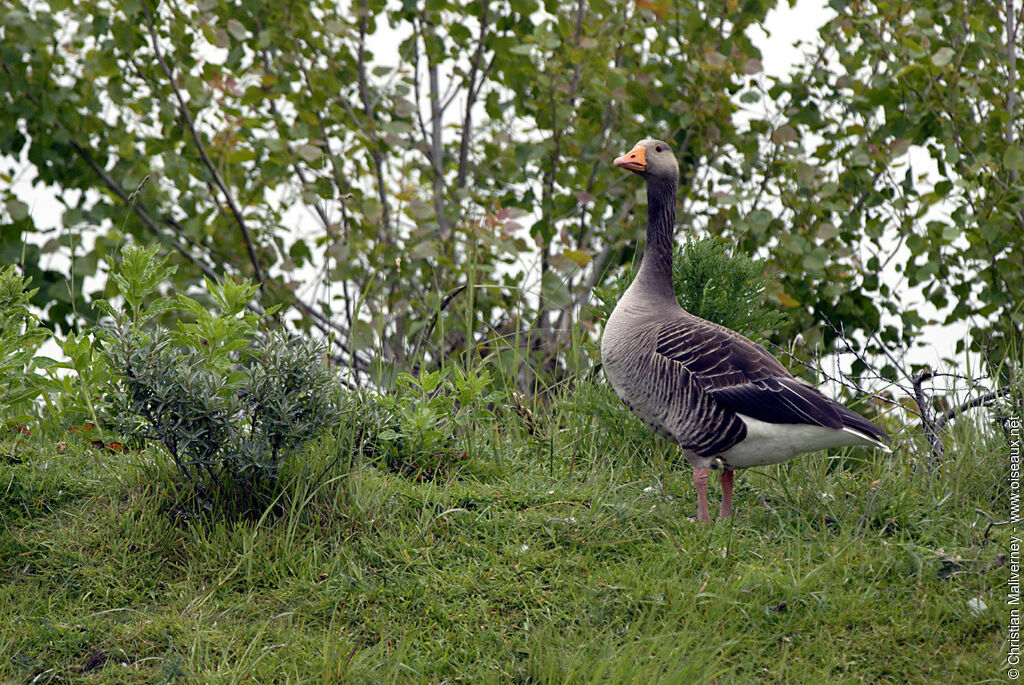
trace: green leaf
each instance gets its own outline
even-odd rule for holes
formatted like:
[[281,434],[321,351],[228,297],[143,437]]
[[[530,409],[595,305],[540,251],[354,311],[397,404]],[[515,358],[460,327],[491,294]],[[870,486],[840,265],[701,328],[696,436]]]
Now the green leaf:
[[955,50],[947,46],[939,49],[931,55],[931,60],[934,65],[938,67],[943,67],[947,65],[952,61],[956,54]]
[[323,152],[318,146],[310,144],[304,144],[298,147],[297,152],[300,156],[308,162],[313,162],[318,160],[323,156]]
[[817,248],[814,250],[804,255],[801,261],[803,267],[810,271],[820,271],[824,269],[825,263],[825,256],[823,248]]
[[566,257],[582,267],[590,263],[592,256],[585,252],[578,250],[564,250],[562,254]]
[[721,53],[715,50],[708,50],[705,54],[705,61],[707,65],[714,69],[722,69],[726,67],[728,63],[727,57]]
[[28,218],[28,205],[20,200],[13,199],[8,201],[6,204],[6,210],[16,222]]
[[389,428],[385,428],[376,434],[376,437],[381,440],[390,441],[394,441],[402,439],[404,436],[394,430]]
[[356,350],[370,349],[374,346],[376,337],[373,328],[367,323],[361,320],[357,320],[353,322],[351,334],[353,348]]
[[227,25],[227,30],[237,41],[244,41],[248,36],[248,31],[242,23],[236,19],[233,18],[228,20]]
[[551,271],[547,271],[542,278],[542,298],[544,306],[550,308],[559,309],[569,305],[570,299],[569,293],[565,283],[560,275]]
[[1017,171],[1024,171],[1024,149],[1018,146],[1011,145],[1006,148],[1004,153],[1002,162],[1004,167],[1010,170]]
[[772,142],[778,145],[782,145],[788,142],[794,142],[798,140],[798,136],[797,133],[793,127],[787,123],[777,128],[772,134],[771,138]]

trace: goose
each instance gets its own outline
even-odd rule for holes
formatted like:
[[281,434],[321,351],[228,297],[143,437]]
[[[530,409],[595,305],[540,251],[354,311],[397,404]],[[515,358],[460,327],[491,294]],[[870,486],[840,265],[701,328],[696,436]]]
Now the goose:
[[832,447],[852,445],[874,446],[888,451],[889,436],[877,426],[794,376],[767,350],[738,333],[684,311],[673,290],[672,247],[679,168],[670,146],[661,140],[645,139],[614,161],[614,165],[637,174],[647,183],[647,209],[646,248],[637,274],[605,323],[601,343],[601,357],[605,374],[618,398],[654,432],[678,444],[693,470],[693,479],[698,498],[697,519],[709,523],[707,484],[710,468],[719,471],[722,496],[719,519],[731,516],[734,471],[782,462],[802,454]]

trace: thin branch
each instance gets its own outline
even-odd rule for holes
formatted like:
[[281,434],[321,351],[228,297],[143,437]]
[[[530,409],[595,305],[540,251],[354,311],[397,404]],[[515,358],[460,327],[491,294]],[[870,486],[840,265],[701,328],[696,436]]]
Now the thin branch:
[[[485,40],[487,35],[489,15],[489,3],[484,1],[480,22],[480,30],[476,50],[470,61],[470,71],[468,77],[467,93],[459,148],[458,169],[454,188],[460,188],[464,187],[467,175],[468,153],[472,129],[472,108],[480,91],[476,81],[485,47]],[[481,78],[481,86],[485,79]]]
[[266,290],[266,276],[259,261],[252,235],[233,196],[206,151],[184,99],[177,86],[173,73],[165,59],[156,34],[152,15],[148,3],[143,0],[142,5],[155,56],[173,92],[185,125],[196,147],[202,161],[224,197],[233,217],[241,232],[249,258],[254,270],[255,277],[261,289]]
[[438,308],[434,313],[430,321],[424,330],[417,343],[414,358],[419,357],[419,352],[432,334],[441,313],[444,312],[455,297],[468,288],[468,283],[458,286],[446,295],[442,300]]
[[957,407],[951,408],[940,414],[935,418],[934,423],[937,428],[942,428],[946,423],[967,411],[974,408],[992,406],[999,398],[1012,394],[1012,389],[1008,386],[989,392],[962,403]]
[[[422,109],[420,103],[422,98],[420,90],[420,73],[419,69],[420,59],[420,50],[414,50],[412,76],[412,82],[414,93],[415,105],[414,110],[421,137],[421,144],[420,148],[427,161],[430,162],[430,138],[422,114]],[[413,27],[414,36],[421,36],[421,30],[416,16],[413,16],[411,20]]]
[[[1015,107],[1017,94],[1016,81],[1016,54],[1017,50],[1015,16],[1013,0],[1005,0],[1007,61],[1008,78],[1006,102],[1007,116],[1005,139],[1008,147],[1014,145]],[[1010,170],[1009,175],[1011,184],[1015,182],[1017,178],[1016,170]]]
[[420,24],[423,29],[421,36],[424,52],[426,56],[429,87],[430,117],[430,159],[432,170],[432,192],[433,206],[441,240],[446,242],[450,229],[448,221],[444,214],[444,179],[442,127],[443,108],[440,103],[440,90],[438,64],[431,58],[427,37],[433,37],[433,25],[421,20]]
[[[370,124],[367,131],[373,141],[370,149],[374,164],[379,196],[382,212],[381,220],[383,227],[381,235],[383,240],[386,244],[391,244],[390,225],[390,214],[387,198],[387,193],[383,170],[384,160],[380,147],[380,142],[372,124],[375,118],[373,113],[377,102],[370,98],[366,68],[365,53],[367,33],[367,19],[370,13],[368,6],[368,0],[362,0],[358,25],[359,29],[359,40],[357,54],[357,70],[359,90],[365,114]],[[354,120],[355,125],[359,123]]]
[[931,404],[923,389],[923,383],[932,377],[932,371],[928,369],[923,369],[914,374],[913,378],[914,398],[920,410],[920,418],[935,461],[941,461],[944,450],[941,440],[938,435],[937,427],[931,412]]

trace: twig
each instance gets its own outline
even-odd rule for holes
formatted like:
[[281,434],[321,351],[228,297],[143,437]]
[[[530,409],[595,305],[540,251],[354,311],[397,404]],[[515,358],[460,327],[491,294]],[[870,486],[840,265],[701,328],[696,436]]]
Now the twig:
[[931,369],[925,368],[915,373],[912,379],[915,400],[920,410],[920,418],[933,455],[934,462],[941,463],[944,448],[939,438],[936,423],[932,417],[930,403],[923,389],[923,383],[934,376]]
[[483,2],[480,24],[480,32],[475,52],[470,61],[470,71],[468,77],[467,94],[460,140],[457,173],[455,183],[456,188],[464,187],[467,175],[468,165],[468,154],[472,128],[472,108],[479,91],[476,85],[476,80],[478,73],[481,69],[481,62],[485,48],[485,41],[488,29],[489,11],[489,2]]
[[156,34],[152,15],[148,3],[144,0],[141,5],[146,18],[148,32],[153,46],[154,54],[171,88],[176,100],[186,128],[189,132],[204,165],[211,175],[213,181],[224,197],[233,217],[241,232],[250,261],[253,267],[256,280],[261,290],[266,291],[266,277],[258,258],[252,235],[233,196],[207,153],[196,128],[192,117],[176,83],[173,73],[165,59]]
[[993,405],[998,398],[1012,394],[1012,390],[1008,385],[997,390],[989,392],[962,403],[957,407],[951,408],[940,414],[934,420],[935,428],[941,428],[947,423],[954,418],[973,408],[988,406]]
[[[780,346],[768,341],[768,345],[811,371],[821,375],[827,380],[854,391],[858,394],[889,405],[906,409],[900,402],[868,390],[850,379],[841,372],[838,377],[828,374],[820,362],[815,366],[797,357],[791,352]],[[822,314],[822,317],[850,353],[867,369],[873,368],[853,346],[845,334],[844,330],[839,329],[830,321],[826,315]],[[895,385],[902,390],[906,390],[901,385],[874,372],[872,379]]]
[[416,356],[418,356],[421,348],[429,338],[433,331],[441,312],[443,312],[455,297],[465,290],[468,286],[466,283],[457,287],[445,296],[442,300],[437,311],[433,315],[429,324],[425,327],[424,332],[417,344]]
[[[1008,84],[1006,100],[1007,118],[1006,124],[1005,139],[1007,147],[1012,147],[1014,143],[1015,107],[1017,94],[1016,83],[1016,53],[1018,46],[1016,38],[1016,32],[1014,8],[1013,0],[1004,0],[1006,19],[1006,33]],[[1008,175],[1011,185],[1018,179],[1016,170],[1010,170]]]
[[[390,210],[387,199],[387,192],[383,173],[384,159],[380,147],[379,139],[373,125],[375,119],[374,112],[377,103],[376,99],[370,98],[366,68],[366,51],[367,23],[370,12],[368,5],[368,0],[362,0],[359,11],[359,40],[357,54],[357,71],[359,91],[364,111],[370,125],[366,129],[372,139],[372,143],[369,147],[374,164],[379,197],[381,204],[382,241],[391,244]],[[353,121],[358,127],[358,121]]]
[[427,39],[435,37],[433,24],[426,21],[420,21],[421,37],[426,58],[429,88],[430,122],[429,155],[432,171],[431,183],[433,207],[438,228],[438,234],[442,242],[447,242],[450,232],[449,222],[444,213],[445,204],[444,151],[442,136],[442,120],[445,107],[441,105],[438,63],[431,57]]

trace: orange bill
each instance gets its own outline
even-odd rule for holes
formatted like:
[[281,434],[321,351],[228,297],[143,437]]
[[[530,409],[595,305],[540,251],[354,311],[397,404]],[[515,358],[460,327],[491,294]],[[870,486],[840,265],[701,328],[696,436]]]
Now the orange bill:
[[614,165],[620,167],[633,171],[644,171],[646,168],[645,147],[638,145],[629,152],[619,157],[614,160]]

